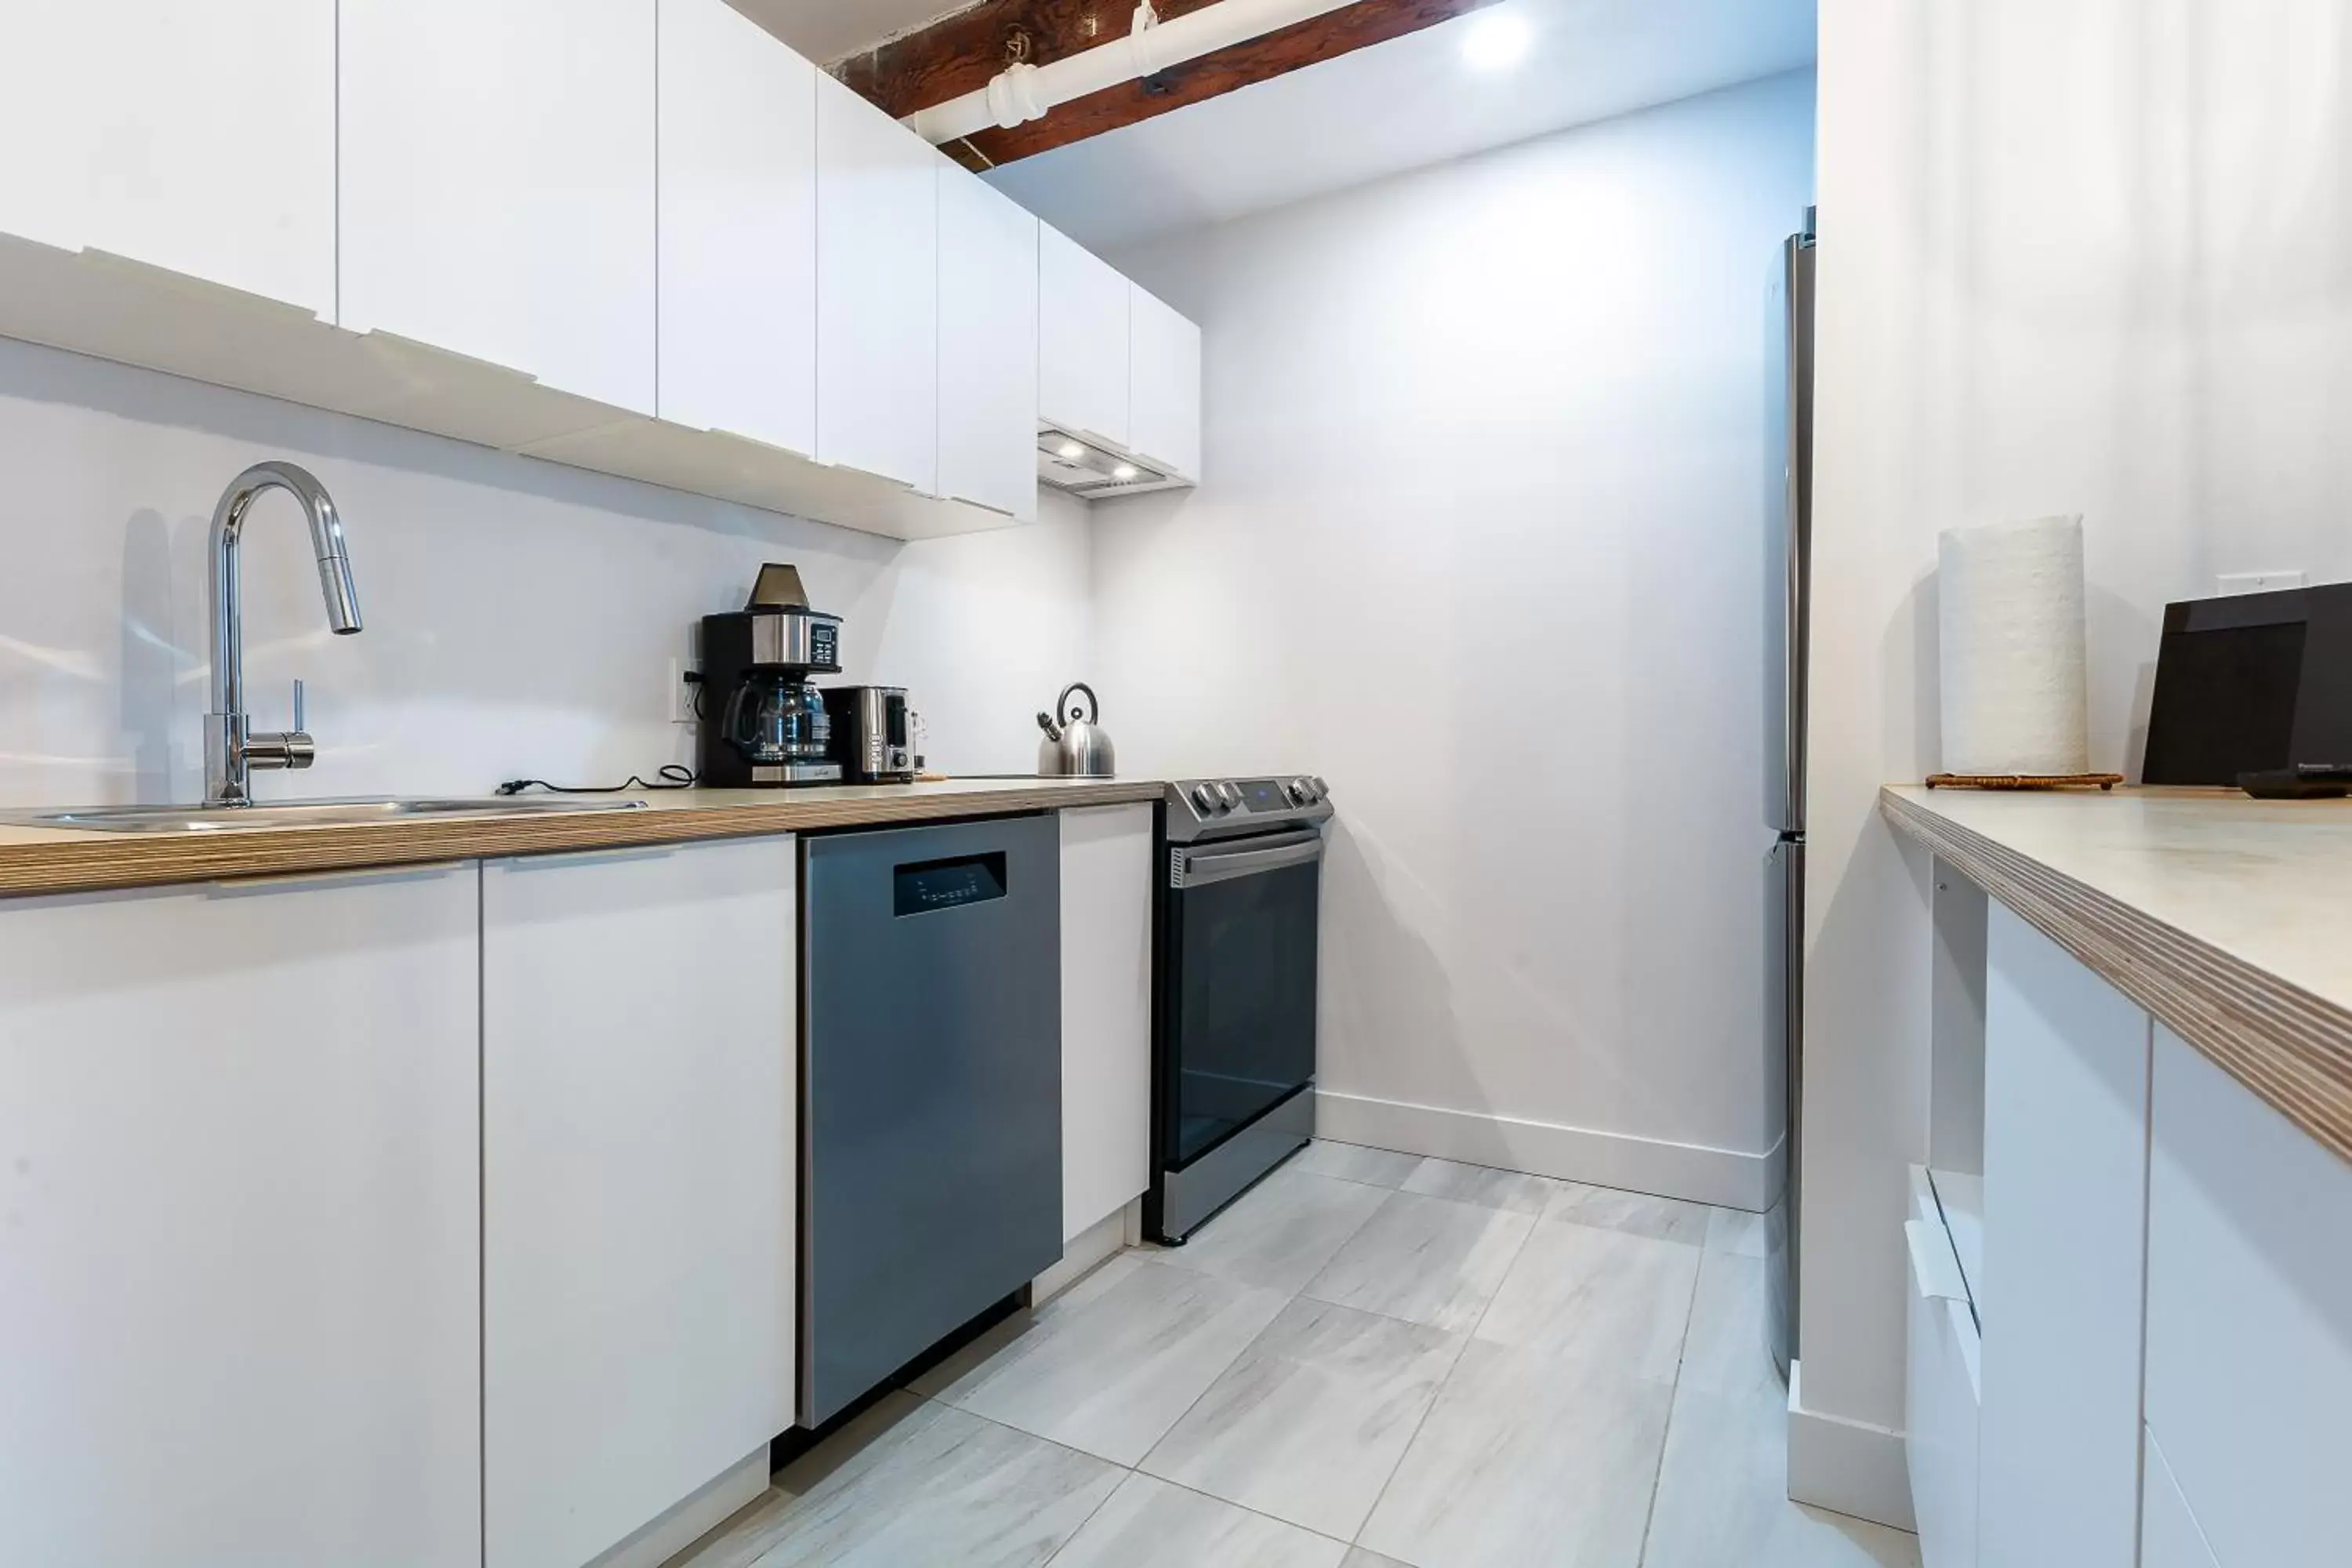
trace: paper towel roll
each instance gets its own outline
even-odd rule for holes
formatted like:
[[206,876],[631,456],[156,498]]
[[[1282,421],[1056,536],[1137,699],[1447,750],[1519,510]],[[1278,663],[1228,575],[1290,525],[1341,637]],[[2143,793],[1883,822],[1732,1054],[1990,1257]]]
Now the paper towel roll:
[[1938,587],[1942,760],[1948,773],[2070,774],[2088,772],[2083,556],[2080,516],[2052,516],[2022,521],[1947,531],[1940,535]]

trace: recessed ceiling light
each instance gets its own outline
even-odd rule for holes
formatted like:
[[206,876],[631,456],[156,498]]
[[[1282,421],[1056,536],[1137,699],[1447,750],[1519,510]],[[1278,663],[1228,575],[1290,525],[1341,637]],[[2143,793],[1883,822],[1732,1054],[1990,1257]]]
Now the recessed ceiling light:
[[1066,459],[1076,460],[1083,457],[1085,449],[1081,444],[1074,440],[1064,440],[1057,448],[1057,455]]
[[1122,482],[1135,479],[1139,475],[1139,470],[1134,465],[1121,463],[1112,468],[1112,479]]
[[1516,65],[1528,53],[1534,33],[1526,17],[1514,10],[1500,8],[1484,13],[1472,21],[1463,41],[1463,57],[1466,64],[1478,70],[1500,70]]

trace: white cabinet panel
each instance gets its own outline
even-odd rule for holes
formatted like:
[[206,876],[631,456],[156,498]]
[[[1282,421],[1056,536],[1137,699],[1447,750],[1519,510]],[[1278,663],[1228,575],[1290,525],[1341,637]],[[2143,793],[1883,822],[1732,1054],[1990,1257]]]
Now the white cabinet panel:
[[661,418],[695,427],[725,430],[808,456],[815,447],[815,68],[721,0],[659,0],[658,182],[658,412]]
[[2147,1421],[2217,1558],[2232,1568],[2343,1562],[2346,1550],[2342,1490],[2347,1457],[2347,1412],[2352,1409],[2352,1167],[2302,1132],[2175,1034],[2156,1030],[2147,1311]]
[[817,456],[822,461],[895,479],[927,494],[938,489],[938,168],[941,155],[877,107],[822,72],[816,79],[817,172]]
[[1036,415],[1038,405],[1038,219],[971,174],[943,159],[939,162],[939,491],[1030,521],[1036,516]]
[[2145,1492],[2142,1516],[2139,1568],[2220,1568],[2151,1431],[2146,1434],[2143,1471]]
[[1979,1542],[1981,1561],[2007,1568],[2132,1568],[2139,1510],[2140,1362],[2149,1021],[2137,1006],[2002,906],[1989,910],[1986,1000],[1983,1279],[1974,1283],[1983,1326]]
[[479,1559],[477,875],[470,865],[320,881],[0,901],[0,1563],[44,1565],[450,1564]]
[[1125,447],[1130,432],[1130,283],[1124,276],[1048,225],[1040,225],[1040,416],[1049,423]]
[[1201,471],[1201,387],[1202,340],[1199,327],[1139,287],[1132,289],[1130,301],[1130,449],[1168,468],[1180,477],[1198,480]]
[[8,6],[0,48],[0,231],[68,249],[97,248],[299,306],[331,320],[335,310],[335,0],[36,0]]
[[530,374],[563,391],[649,415],[656,405],[656,0],[340,0],[340,251],[341,324],[357,331],[384,331]]
[[1150,1182],[1151,928],[1153,810],[1144,804],[1070,810],[1060,812],[1063,1023],[1065,1239],[1074,1238],[1141,1194]]
[[1913,1269],[1906,1332],[1906,1448],[1923,1568],[1977,1568],[1978,1553],[1980,1341],[1955,1247],[1924,1169],[1913,1167],[1914,1217],[1906,1224]]
[[727,1470],[793,1423],[795,1121],[794,841],[782,836],[667,850],[487,861],[482,879],[484,1475],[487,1568],[576,1568]]

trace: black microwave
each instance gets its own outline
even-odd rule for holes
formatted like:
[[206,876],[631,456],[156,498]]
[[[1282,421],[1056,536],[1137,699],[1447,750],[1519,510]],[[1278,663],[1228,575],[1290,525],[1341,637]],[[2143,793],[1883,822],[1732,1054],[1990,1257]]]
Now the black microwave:
[[2287,768],[2303,763],[2352,763],[2352,583],[2174,603],[2166,608],[2142,769],[2144,784],[2234,786],[2242,773]]

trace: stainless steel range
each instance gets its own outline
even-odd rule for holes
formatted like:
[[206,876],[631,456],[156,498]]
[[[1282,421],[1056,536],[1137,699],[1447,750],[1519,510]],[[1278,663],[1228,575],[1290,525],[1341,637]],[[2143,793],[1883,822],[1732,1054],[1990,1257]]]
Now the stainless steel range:
[[1155,1240],[1176,1244],[1309,1140],[1313,1130],[1321,825],[1334,814],[1323,779],[1310,774],[1182,780],[1169,786],[1160,809],[1160,889],[1156,906],[1157,997],[1154,1034],[1153,1180],[1145,1200],[1145,1230]]

